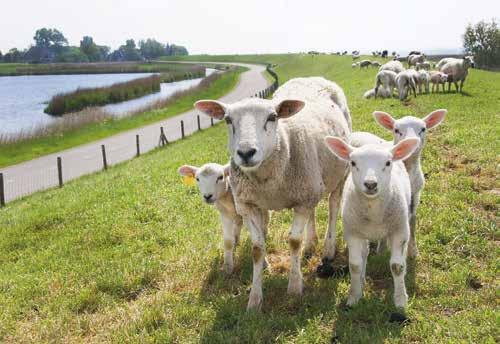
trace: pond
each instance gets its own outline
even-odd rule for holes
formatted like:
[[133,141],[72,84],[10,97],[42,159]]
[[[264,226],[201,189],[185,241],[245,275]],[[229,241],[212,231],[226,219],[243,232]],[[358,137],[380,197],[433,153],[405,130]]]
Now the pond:
[[[70,92],[80,88],[108,86],[115,83],[128,81],[150,75],[152,73],[130,73],[128,74],[97,74],[75,75],[53,75],[0,77],[0,134],[12,134],[29,131],[36,127],[42,126],[52,123],[58,119],[43,112],[43,111],[51,97],[59,93]],[[196,85],[202,80],[200,78],[170,83],[161,85],[161,91],[157,93],[140,98],[120,103],[110,105],[103,107],[113,115],[119,116],[127,112],[144,106],[159,99],[165,98],[177,91],[186,89]],[[214,69],[207,69],[207,75],[213,73]]]

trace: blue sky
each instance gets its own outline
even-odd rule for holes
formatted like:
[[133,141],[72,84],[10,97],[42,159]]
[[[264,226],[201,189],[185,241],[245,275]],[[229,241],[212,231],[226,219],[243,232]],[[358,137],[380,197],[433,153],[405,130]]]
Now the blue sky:
[[384,48],[403,52],[414,49],[428,50],[461,48],[461,36],[467,23],[500,16],[500,1],[487,0],[461,1],[442,0],[390,1],[379,0],[363,1],[359,0],[339,1],[254,0],[250,1],[228,0],[140,0],[77,0],[25,0],[4,2],[0,15],[0,51],[5,52],[12,47],[26,48],[31,44],[35,29],[42,27],[54,27],[61,30],[72,45],[78,45],[83,34],[93,36],[96,43],[108,45],[115,48],[129,38],[139,39],[153,37],[163,42],[173,42],[186,45],[191,53],[262,53],[307,51],[311,50],[330,51],[359,49],[366,52]]

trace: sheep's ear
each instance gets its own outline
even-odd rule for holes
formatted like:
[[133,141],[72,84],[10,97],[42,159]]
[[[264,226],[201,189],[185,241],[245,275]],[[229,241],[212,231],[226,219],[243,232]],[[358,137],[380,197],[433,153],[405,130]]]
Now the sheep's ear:
[[335,155],[341,159],[348,161],[350,161],[350,155],[352,152],[354,148],[338,137],[328,136],[325,138],[325,142],[327,146]]
[[413,138],[408,138],[401,141],[396,145],[392,147],[391,152],[393,156],[393,160],[396,161],[401,160],[405,160],[411,156],[414,152],[420,143],[420,139],[415,137],[411,137]]
[[226,177],[230,176],[231,169],[231,166],[232,165],[228,164],[224,166],[224,173],[223,171],[224,177]]
[[209,116],[219,120],[223,119],[227,111],[227,105],[218,101],[210,100],[198,100],[194,105],[195,108],[205,114]]
[[198,169],[197,167],[189,165],[182,165],[178,170],[178,171],[181,176],[187,176],[194,177]]
[[276,106],[276,113],[278,114],[278,118],[287,118],[293,116],[304,108],[305,104],[303,101],[297,100],[285,100],[281,102]]
[[389,114],[385,112],[379,111],[375,111],[373,114],[375,121],[385,128],[391,131],[395,128],[394,127],[395,119]]
[[433,128],[439,125],[444,119],[447,112],[447,110],[445,109],[440,109],[432,112],[430,114],[423,118],[423,120],[426,124],[426,128],[429,129]]

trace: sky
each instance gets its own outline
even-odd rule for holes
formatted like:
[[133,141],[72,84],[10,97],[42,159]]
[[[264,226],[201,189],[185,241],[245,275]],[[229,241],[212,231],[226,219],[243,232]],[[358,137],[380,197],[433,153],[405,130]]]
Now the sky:
[[71,45],[78,45],[83,35],[91,35],[97,44],[110,46],[114,49],[130,38],[136,39],[155,38],[160,41],[185,45],[191,54],[272,53],[296,52],[314,50],[325,52],[344,50],[359,50],[366,52],[385,49],[406,52],[410,50],[459,50],[462,46],[461,38],[466,25],[483,19],[490,20],[495,16],[500,18],[500,0],[471,0],[467,1],[435,0],[400,1],[372,0],[319,1],[311,0],[138,0],[24,0],[20,1],[6,1],[1,5],[0,20],[0,51],[5,52],[14,47],[25,48],[32,44],[35,30],[42,27],[56,28],[63,32]]

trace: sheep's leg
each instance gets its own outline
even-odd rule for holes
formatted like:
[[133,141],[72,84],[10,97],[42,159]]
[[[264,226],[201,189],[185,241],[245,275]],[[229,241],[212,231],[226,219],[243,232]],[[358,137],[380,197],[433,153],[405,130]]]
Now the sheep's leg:
[[349,256],[349,268],[351,280],[351,283],[349,295],[347,302],[347,306],[351,306],[357,303],[362,296],[363,292],[362,271],[364,270],[363,265],[364,261],[363,256],[363,251],[367,244],[366,240],[347,235],[346,238],[348,248]]
[[244,217],[244,222],[249,231],[253,247],[252,249],[253,269],[253,276],[252,283],[247,310],[256,310],[260,309],[263,300],[262,287],[262,272],[264,268],[265,252],[265,241],[263,228],[264,220],[262,211],[253,208],[249,215]]
[[312,209],[308,209],[296,208],[294,211],[294,216],[289,236],[290,258],[291,263],[290,266],[289,280],[287,292],[293,295],[302,295],[303,285],[301,267],[301,260],[300,253],[301,249],[303,232],[306,225],[311,216]]
[[418,250],[416,240],[416,213],[418,206],[420,202],[420,191],[416,191],[412,196],[410,214],[409,227],[410,225],[410,236],[408,244],[408,256],[413,258],[418,255]]
[[333,260],[335,255],[336,243],[336,223],[344,184],[342,181],[337,187],[329,196],[329,209],[328,228],[326,233],[325,238],[322,261],[322,265],[329,265]]
[[225,273],[230,274],[233,272],[233,249],[235,245],[235,241],[234,226],[233,220],[229,217],[221,213],[221,219],[223,232],[224,246],[224,265],[223,263]]
[[369,241],[366,240],[365,244],[362,247],[362,257],[363,261],[362,262],[361,281],[362,285],[362,289],[364,289],[365,282],[366,278],[366,271],[367,259],[369,252]]
[[307,222],[306,228],[305,239],[304,256],[308,258],[312,256],[314,254],[316,246],[318,239],[316,231],[315,215],[315,211],[314,208]]
[[456,88],[456,93],[460,92],[459,91],[459,86],[457,82],[455,81],[454,80],[455,90]]
[[243,223],[242,222],[242,218],[238,216],[236,219],[233,219],[233,230],[235,242],[235,246],[236,245],[239,243],[241,232],[242,227]]
[[463,91],[463,86],[464,80],[461,80],[460,83],[460,93],[464,92]]
[[451,81],[449,81],[448,84],[448,93],[452,92],[451,91]]
[[405,284],[406,264],[406,259],[408,240],[408,232],[409,230],[407,221],[402,225],[405,227],[403,231],[395,233],[389,238],[391,249],[390,267],[394,283],[394,302],[397,308],[405,308],[408,301],[408,297]]

